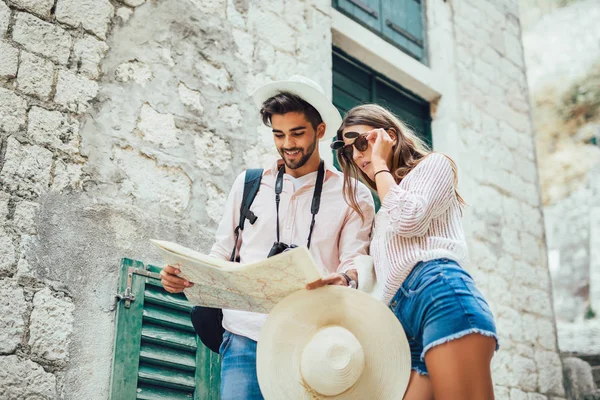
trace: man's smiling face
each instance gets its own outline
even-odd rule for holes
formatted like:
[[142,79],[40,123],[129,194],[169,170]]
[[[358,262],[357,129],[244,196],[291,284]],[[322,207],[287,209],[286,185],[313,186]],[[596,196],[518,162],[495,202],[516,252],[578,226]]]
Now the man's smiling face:
[[314,156],[319,157],[318,150],[316,153],[318,138],[317,133],[310,122],[306,118],[303,112],[291,112],[284,114],[274,114],[271,118],[271,122],[276,148],[283,159],[288,169],[293,170],[301,169]]

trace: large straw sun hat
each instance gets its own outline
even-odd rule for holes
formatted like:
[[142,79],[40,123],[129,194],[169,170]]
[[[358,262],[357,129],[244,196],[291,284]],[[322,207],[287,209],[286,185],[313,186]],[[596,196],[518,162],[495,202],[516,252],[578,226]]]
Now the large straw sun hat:
[[407,387],[411,368],[410,350],[404,330],[396,317],[385,305],[368,294],[341,286],[327,286],[312,291],[300,290],[285,298],[274,307],[261,331],[257,352],[257,368],[259,384],[265,400],[304,399],[352,399],[397,400],[402,398]]

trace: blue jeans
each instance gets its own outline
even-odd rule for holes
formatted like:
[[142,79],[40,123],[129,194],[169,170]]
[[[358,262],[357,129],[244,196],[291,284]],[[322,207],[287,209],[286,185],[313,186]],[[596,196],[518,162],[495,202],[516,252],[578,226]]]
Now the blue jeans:
[[498,342],[495,324],[491,311],[481,292],[477,289],[471,276],[454,261],[447,259],[438,259],[416,264],[390,303],[390,307],[401,323],[408,339],[411,352],[412,369],[423,375],[429,375],[424,361],[425,353],[433,347],[464,336],[474,333],[492,337]]
[[221,379],[220,396],[221,400],[264,400],[259,387],[257,376],[256,358],[257,342],[243,336],[234,334],[226,330],[223,336],[223,341],[220,348],[221,362]]

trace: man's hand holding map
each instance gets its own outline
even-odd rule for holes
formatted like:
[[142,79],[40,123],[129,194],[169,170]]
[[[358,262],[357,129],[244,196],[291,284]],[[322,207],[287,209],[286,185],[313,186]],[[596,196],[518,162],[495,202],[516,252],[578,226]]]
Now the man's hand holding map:
[[190,302],[195,305],[264,313],[268,313],[281,300],[297,290],[304,289],[306,284],[318,280],[321,276],[308,250],[304,247],[295,248],[259,262],[248,264],[242,264],[216,259],[171,242],[151,240],[160,250],[166,263],[177,266],[181,271],[180,276],[193,283],[193,287],[185,288],[184,293]]

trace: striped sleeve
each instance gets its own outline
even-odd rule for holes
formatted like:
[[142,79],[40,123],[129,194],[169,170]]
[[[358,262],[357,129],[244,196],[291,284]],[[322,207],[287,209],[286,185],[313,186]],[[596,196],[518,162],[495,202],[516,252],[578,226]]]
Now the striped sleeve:
[[448,158],[442,154],[432,153],[417,165],[403,180],[407,181],[392,187],[383,200],[381,210],[389,215],[390,226],[389,231],[407,237],[415,237],[424,236],[428,231],[432,220],[446,211],[455,198],[454,181],[454,172]]

